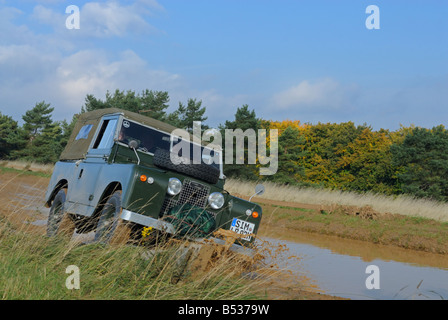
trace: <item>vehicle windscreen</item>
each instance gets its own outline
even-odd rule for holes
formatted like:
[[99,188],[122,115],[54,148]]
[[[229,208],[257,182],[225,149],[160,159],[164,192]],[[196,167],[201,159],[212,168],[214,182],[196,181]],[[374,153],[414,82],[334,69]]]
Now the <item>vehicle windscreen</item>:
[[130,141],[135,140],[138,146],[136,149],[140,151],[151,153],[155,152],[157,148],[168,150],[170,149],[170,135],[156,130],[148,127],[143,126],[134,122],[127,120],[123,120],[121,129],[118,137],[118,141],[128,145]]
[[[137,143],[137,150],[153,154],[159,148],[165,150],[171,150],[171,135],[139,124],[129,120],[124,119],[121,128],[119,132],[118,141],[127,145],[134,139]],[[220,161],[216,161],[216,159],[220,159],[220,154],[215,150],[201,146],[201,151],[200,156],[203,162],[220,169]],[[179,156],[184,157],[189,156],[191,163],[195,163],[194,158],[198,146],[194,147],[193,143],[189,142],[189,152],[184,150]],[[178,143],[178,139],[174,137],[173,142],[174,144]]]

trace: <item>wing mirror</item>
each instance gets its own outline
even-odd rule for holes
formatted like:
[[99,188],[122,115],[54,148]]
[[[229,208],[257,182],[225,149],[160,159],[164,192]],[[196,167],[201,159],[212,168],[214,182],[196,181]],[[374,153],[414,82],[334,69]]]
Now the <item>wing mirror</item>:
[[130,140],[128,144],[129,148],[133,149],[137,149],[138,145],[139,145],[137,141],[135,140]]
[[137,164],[139,165],[140,163],[140,159],[136,150],[139,145],[139,143],[135,140],[130,140],[128,144],[129,148],[133,149],[134,152],[138,160]]
[[250,197],[249,201],[251,201],[252,198],[257,195],[260,196],[265,193],[265,189],[264,185],[261,184],[257,184],[255,188],[255,193]]

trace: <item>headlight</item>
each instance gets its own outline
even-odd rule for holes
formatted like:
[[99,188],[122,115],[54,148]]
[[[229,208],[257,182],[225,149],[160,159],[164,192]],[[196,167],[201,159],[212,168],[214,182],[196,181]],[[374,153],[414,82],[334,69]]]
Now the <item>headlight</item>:
[[181,191],[182,185],[181,181],[179,179],[175,178],[170,178],[168,184],[168,188],[167,190],[168,194],[172,195],[173,196],[177,195]]
[[210,205],[213,209],[219,209],[223,206],[225,201],[224,197],[221,193],[217,192],[215,192],[209,195],[211,196],[208,197],[208,201]]

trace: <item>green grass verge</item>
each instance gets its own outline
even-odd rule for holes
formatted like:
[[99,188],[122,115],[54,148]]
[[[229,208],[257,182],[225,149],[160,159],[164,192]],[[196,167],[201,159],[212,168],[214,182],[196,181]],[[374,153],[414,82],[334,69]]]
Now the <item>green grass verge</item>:
[[50,178],[51,176],[51,174],[37,171],[25,170],[18,169],[6,167],[4,166],[0,166],[0,174],[9,173],[13,173],[23,175],[28,175],[41,177]]

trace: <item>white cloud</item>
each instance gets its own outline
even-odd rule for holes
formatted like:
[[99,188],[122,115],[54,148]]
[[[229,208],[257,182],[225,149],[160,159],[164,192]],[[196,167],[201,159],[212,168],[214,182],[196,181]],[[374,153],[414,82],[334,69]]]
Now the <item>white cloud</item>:
[[53,26],[53,28],[58,29],[59,27],[59,29],[65,26],[65,21],[68,15],[64,15],[62,12],[58,12],[52,9],[42,5],[37,5],[33,8],[33,12],[31,16],[31,17],[40,23]]
[[77,37],[94,37],[98,38],[121,37],[131,34],[149,34],[158,31],[146,19],[152,15],[152,10],[163,11],[163,7],[154,0],[138,0],[129,5],[123,5],[118,1],[96,2],[86,2],[80,9],[79,15],[80,19],[80,29],[75,31],[66,29],[65,22],[70,15],[62,11],[58,11],[50,7],[42,5],[35,5],[33,12],[32,17],[40,23],[52,26],[56,33]]
[[137,11],[134,6],[122,6],[119,2],[114,1],[105,3],[95,2],[90,2],[85,4],[82,8],[80,13],[81,19],[81,28],[83,33],[98,37],[123,36],[130,32],[145,33],[151,32],[152,28],[149,23],[145,21],[140,12]]
[[24,15],[24,12],[16,8],[10,7],[4,7],[0,9],[0,29],[1,31],[0,44],[12,44],[25,43],[30,40],[32,32],[27,26],[23,25],[18,25],[14,24],[14,20]]
[[47,24],[52,24],[54,20],[58,19],[62,19],[63,15],[62,13],[59,13],[55,11],[54,10],[42,5],[36,5],[33,9],[32,17],[38,20],[39,22]]
[[130,50],[123,51],[116,56],[102,50],[81,50],[65,57],[61,55],[49,52],[45,53],[34,47],[25,45],[12,45],[10,46],[0,46],[0,96],[2,100],[0,107],[1,112],[12,116],[18,121],[25,111],[33,107],[35,103],[44,100],[52,104],[55,108],[54,117],[61,119],[66,118],[70,119],[73,113],[79,112],[87,94],[92,94],[99,98],[104,98],[105,93],[116,89],[125,90],[133,90],[139,92],[145,89],[160,90],[171,92],[181,85],[183,80],[179,75],[152,68],[148,63],[134,52]]
[[[83,40],[87,37],[105,37],[124,36],[132,32],[147,32],[152,29],[145,19],[153,8],[159,10],[164,9],[154,0],[138,0],[129,5],[123,5],[116,1],[86,3],[81,10],[81,30],[67,30],[64,25],[67,15],[64,11],[60,12],[49,6],[37,4],[29,16],[20,10],[10,7],[0,8],[0,27],[2,31],[0,42],[0,111],[11,116],[16,120],[20,120],[25,111],[33,107],[35,103],[44,100],[55,107],[54,115],[55,119],[71,118],[72,114],[79,111],[87,94],[93,94],[99,98],[103,98],[107,90],[112,91],[116,89],[140,91],[146,89],[171,91],[180,86],[183,80],[177,74],[157,69],[135,52],[125,48],[112,51],[95,47],[86,49]],[[51,26],[54,31],[35,29],[26,24],[17,24],[16,17],[25,17],[21,20]]]
[[116,89],[140,91],[149,88],[156,90],[162,90],[175,87],[179,83],[180,79],[179,75],[169,73],[162,70],[154,70],[149,67],[147,63],[134,52],[130,50],[122,52],[118,58],[112,61],[105,52],[97,50],[83,50],[63,59],[57,69],[57,81],[60,92],[67,100],[70,105],[79,107],[83,100],[87,94],[93,94],[98,97],[103,97],[107,90],[112,91]]
[[358,89],[356,85],[343,85],[336,81],[330,78],[326,78],[312,83],[307,80],[301,81],[299,84],[274,95],[272,104],[281,109],[286,110],[290,109],[311,110],[313,109],[320,110],[326,109],[331,110],[353,107],[353,103],[358,94]]

